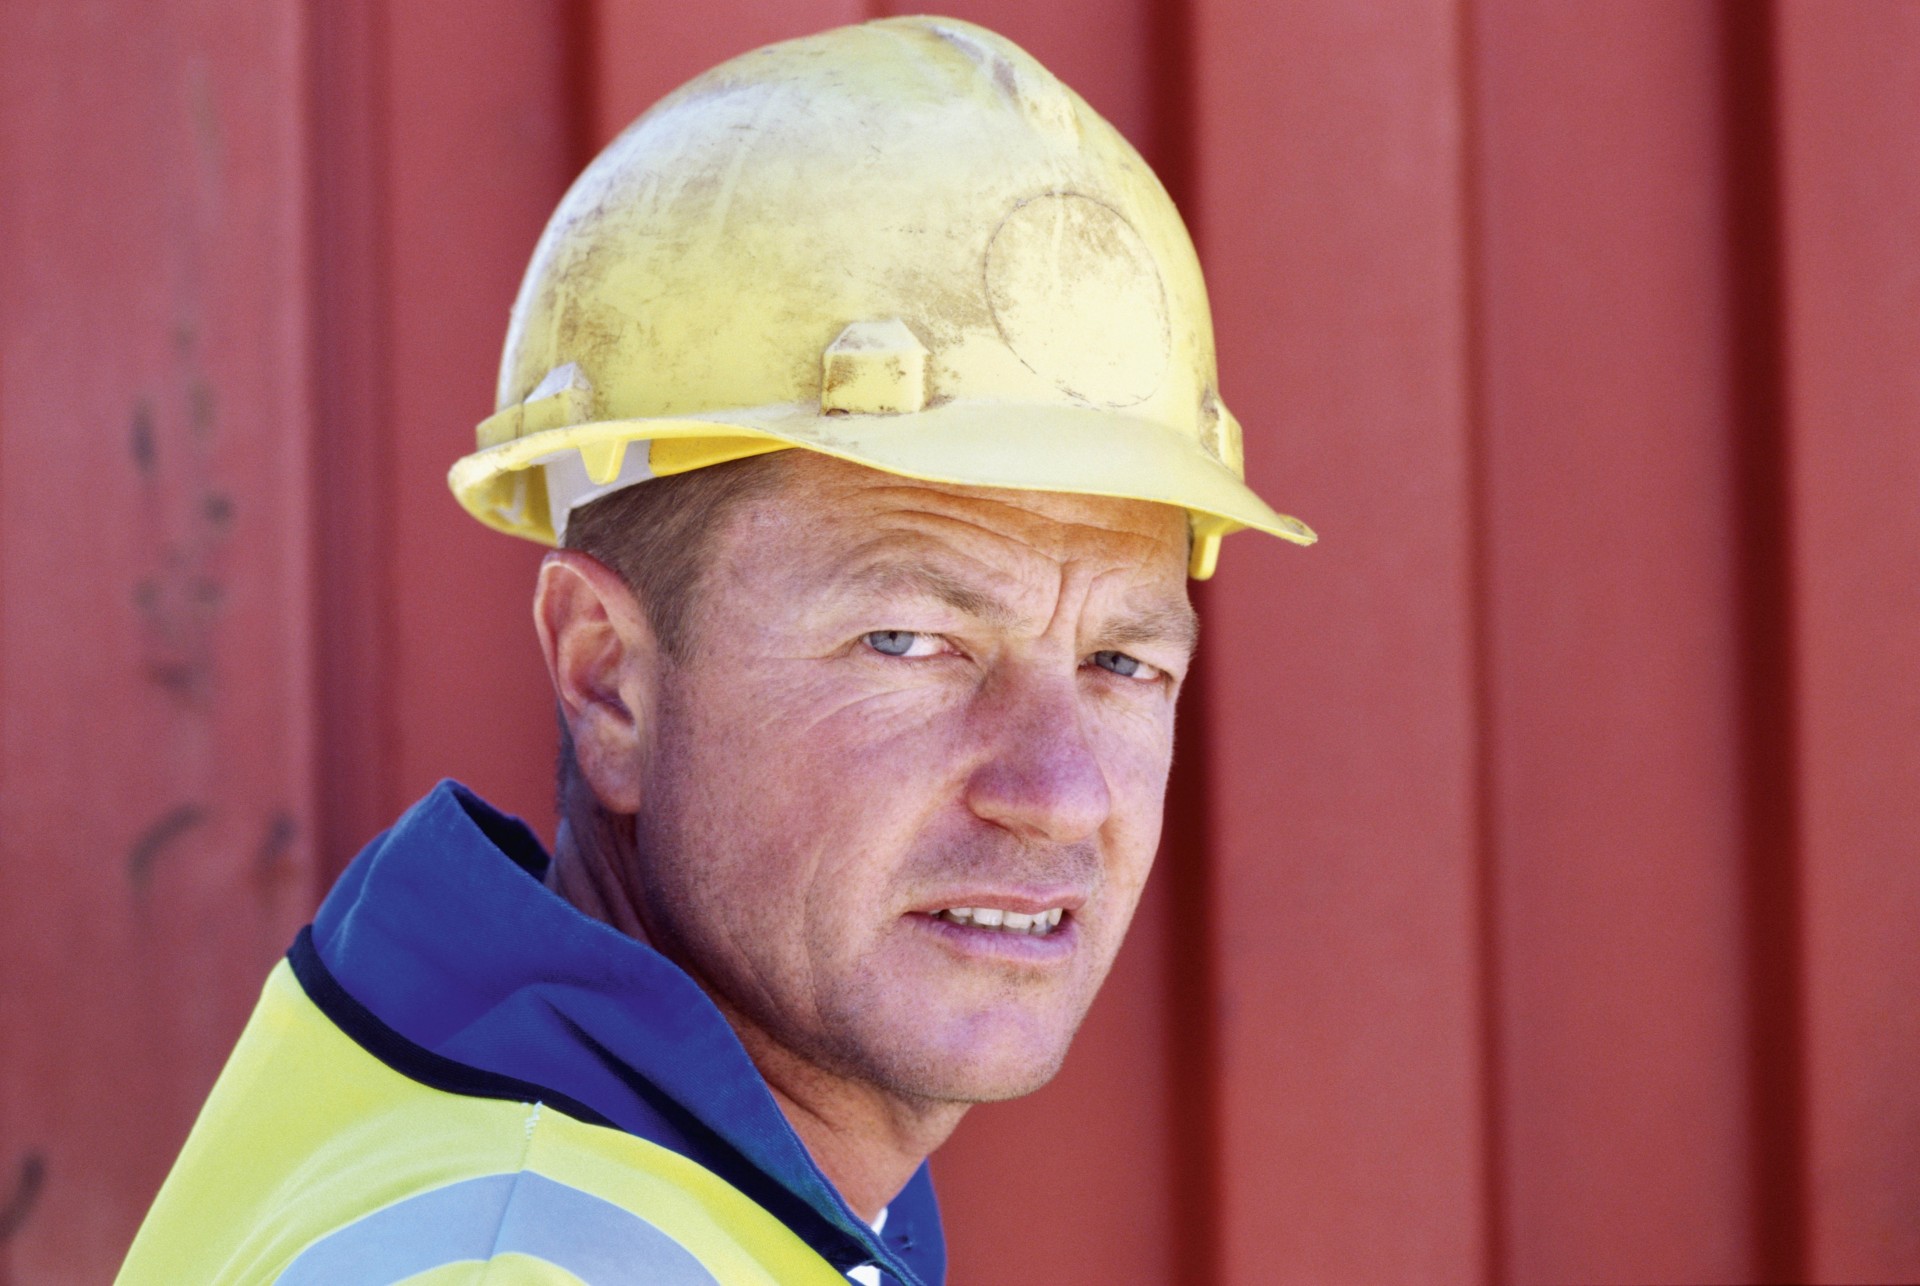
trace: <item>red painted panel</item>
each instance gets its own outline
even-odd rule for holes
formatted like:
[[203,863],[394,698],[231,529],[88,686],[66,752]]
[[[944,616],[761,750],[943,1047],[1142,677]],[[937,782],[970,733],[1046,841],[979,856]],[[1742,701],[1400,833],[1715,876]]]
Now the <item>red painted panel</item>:
[[507,313],[536,237],[573,172],[576,158],[563,3],[394,4],[387,13],[387,314],[384,320],[391,394],[383,418],[367,430],[390,435],[390,579],[394,636],[386,681],[395,726],[387,815],[410,803],[442,776],[455,776],[549,832],[555,728],[552,697],[531,625],[530,600],[538,547],[502,538],[463,516],[444,483],[451,462],[474,449],[473,426],[490,411]]
[[1778,30],[1787,313],[1786,335],[1797,652],[1804,956],[1806,1135],[1810,1277],[1822,1281],[1914,1281],[1920,1277],[1920,861],[1920,434],[1920,149],[1920,8],[1884,1],[1840,6],[1789,3],[1781,6]]
[[1741,1281],[1752,1274],[1744,979],[1740,615],[1733,462],[1742,441],[1731,384],[1734,340],[1723,190],[1719,7],[1691,4],[1475,8],[1483,477],[1492,857],[1496,865],[1501,1176],[1509,1271],[1514,1281]]
[[868,18],[871,6],[864,0],[720,0],[702,5],[699,21],[689,21],[685,11],[644,0],[592,0],[587,31],[591,62],[587,77],[593,93],[588,116],[595,150],[659,98],[719,62],[760,46]]
[[0,1277],[20,1282],[108,1281],[256,996],[262,977],[309,908],[314,803],[311,793],[305,274],[299,6],[261,3],[215,13],[198,4],[8,4],[0,30],[0,362],[0,851],[9,891],[0,902],[0,1210],[6,1211]]
[[1457,32],[1453,4],[1361,5],[1204,0],[1195,5],[1198,213],[1222,353],[1221,394],[1246,426],[1249,475],[1258,490],[1320,531],[1323,544],[1306,551],[1245,535],[1229,540],[1209,600],[1208,679],[1214,896],[1204,941],[1218,962],[1220,1281],[1247,1283],[1477,1280],[1485,1267],[1480,1064],[1472,517]]

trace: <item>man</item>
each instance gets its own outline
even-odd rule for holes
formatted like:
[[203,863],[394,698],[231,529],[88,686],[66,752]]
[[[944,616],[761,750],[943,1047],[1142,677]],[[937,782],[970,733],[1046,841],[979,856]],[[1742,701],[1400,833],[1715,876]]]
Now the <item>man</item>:
[[533,611],[560,708],[562,824],[551,861],[525,829],[449,782],[357,857],[279,968],[130,1255],[123,1282],[747,1282],[941,1281],[945,1258],[925,1162],[972,1104],[1031,1092],[1053,1075],[1120,944],[1157,846],[1177,695],[1196,635],[1184,580],[1211,574],[1222,535],[1244,526],[1310,542],[1241,483],[1239,429],[1217,397],[1204,292],[1190,245],[1165,193],[1118,135],[1028,56],[990,32],[946,19],[900,19],[844,29],[736,58],[665,99],[591,166],[553,216],[515,306],[495,413],[451,484],[482,522],[562,547],[542,565]]

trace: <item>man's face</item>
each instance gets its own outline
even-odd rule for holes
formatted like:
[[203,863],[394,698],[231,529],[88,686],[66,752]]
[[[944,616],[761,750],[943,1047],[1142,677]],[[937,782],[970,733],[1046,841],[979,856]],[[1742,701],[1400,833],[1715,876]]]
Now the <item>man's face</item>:
[[769,1039],[808,1065],[919,1101],[987,1101],[1030,1092],[1052,1076],[1118,950],[1156,850],[1172,744],[1175,697],[1190,660],[1194,625],[1186,594],[1186,525],[1182,512],[1146,502],[922,484],[796,451],[788,480],[776,494],[744,503],[718,534],[683,663],[668,668],[650,733],[637,828],[645,925],[652,939],[697,976],[753,1043]]

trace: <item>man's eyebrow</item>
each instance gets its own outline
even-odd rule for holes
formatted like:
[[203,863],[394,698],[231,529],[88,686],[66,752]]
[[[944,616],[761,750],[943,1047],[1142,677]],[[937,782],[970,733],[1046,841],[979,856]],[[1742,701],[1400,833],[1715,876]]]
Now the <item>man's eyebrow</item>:
[[867,565],[849,577],[848,582],[855,590],[907,592],[933,598],[964,614],[995,626],[1011,628],[1023,622],[1022,616],[1002,600],[963,581],[938,567],[922,562],[894,560]]
[[1098,635],[1102,642],[1121,647],[1143,643],[1165,643],[1182,648],[1190,656],[1197,646],[1199,631],[1199,617],[1189,604],[1182,602],[1177,604],[1167,603],[1125,612],[1101,628]]
[[[998,627],[1013,628],[1023,623],[1024,617],[1003,601],[931,564],[898,560],[869,564],[848,578],[855,590],[908,592],[921,594],[942,602],[960,612]],[[1175,603],[1167,602],[1124,612],[1098,629],[1098,639],[1107,646],[1122,647],[1144,643],[1164,643],[1182,648],[1189,656],[1198,644],[1199,617],[1185,601]]]

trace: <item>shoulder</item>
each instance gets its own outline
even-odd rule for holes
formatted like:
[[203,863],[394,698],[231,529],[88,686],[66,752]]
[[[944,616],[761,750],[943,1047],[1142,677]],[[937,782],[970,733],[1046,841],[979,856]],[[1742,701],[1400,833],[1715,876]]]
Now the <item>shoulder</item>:
[[572,1117],[546,1104],[447,1092],[412,1080],[371,1055],[313,1006],[284,962],[272,973],[261,1002],[134,1244],[119,1280],[125,1286],[154,1282],[372,1284],[414,1279],[435,1283],[644,1283],[740,1286],[789,1282],[844,1286],[844,1278],[766,1211],[704,1167],[642,1138]]

